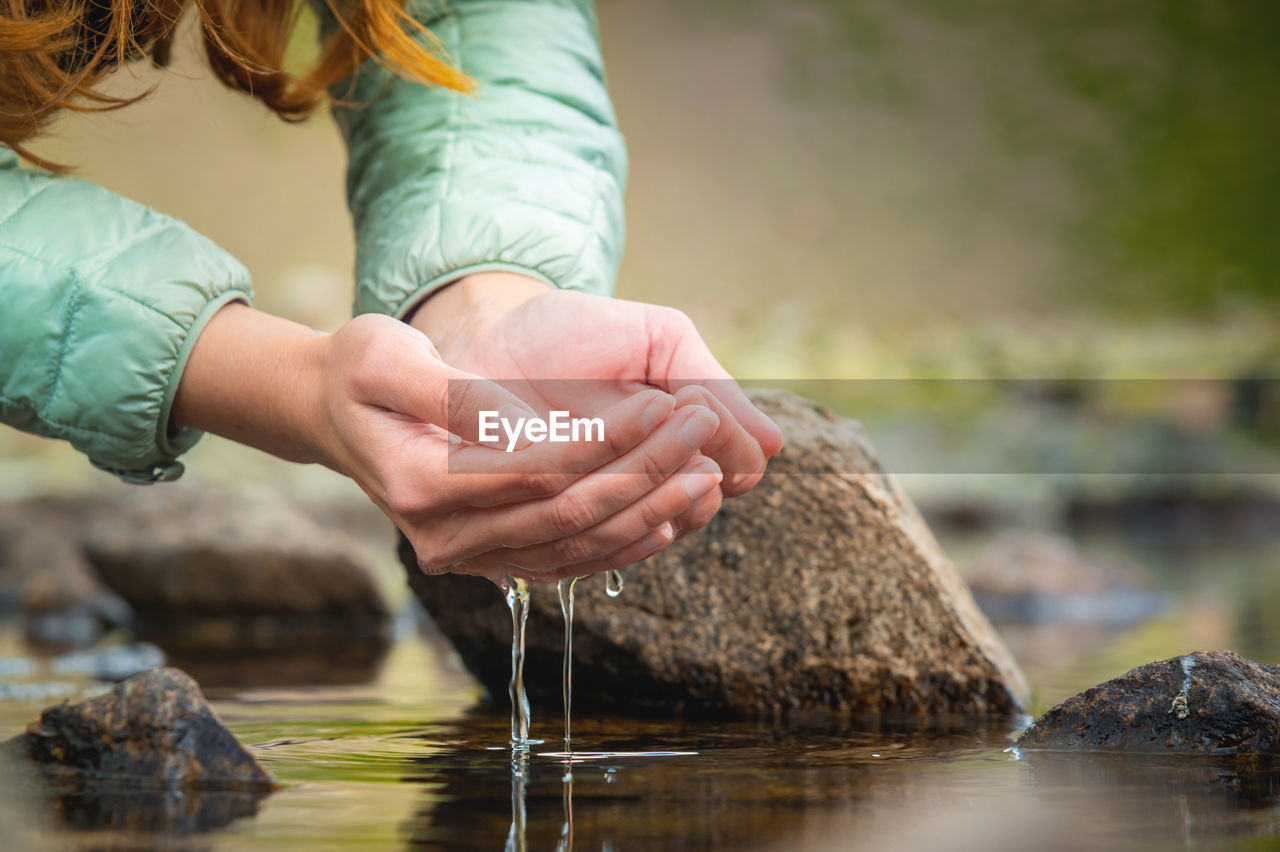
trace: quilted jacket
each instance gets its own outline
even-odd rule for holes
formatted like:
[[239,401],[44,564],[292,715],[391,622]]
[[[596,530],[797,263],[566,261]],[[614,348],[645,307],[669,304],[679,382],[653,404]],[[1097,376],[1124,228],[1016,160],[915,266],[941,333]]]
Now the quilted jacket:
[[[559,287],[606,293],[611,290],[623,239],[622,194],[627,158],[606,90],[591,0],[451,0],[413,3],[412,12],[434,33],[455,63],[479,84],[477,95],[462,95],[406,81],[372,61],[336,89],[334,114],[348,147],[347,195],[356,230],[355,312],[402,315],[431,290],[472,271],[513,270]],[[228,301],[252,301],[250,274],[236,259],[181,222],[78,179],[21,168],[14,153],[0,146],[0,420],[19,429],[69,441],[97,466],[135,483],[174,478],[182,472],[177,457],[197,442],[200,432],[170,427],[170,411],[187,357],[206,321]]]

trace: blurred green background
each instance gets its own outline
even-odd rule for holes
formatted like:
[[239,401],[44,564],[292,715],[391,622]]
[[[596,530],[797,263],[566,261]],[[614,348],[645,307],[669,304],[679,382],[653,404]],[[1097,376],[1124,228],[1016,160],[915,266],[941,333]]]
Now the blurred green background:
[[[702,2],[603,0],[598,5],[610,84],[631,155],[628,244],[617,290],[621,297],[676,305],[690,313],[732,373],[753,380],[937,377],[1231,377],[1275,370],[1280,348],[1279,161],[1280,6],[1270,2],[1042,3],[843,0]],[[166,74],[138,64],[117,75],[121,91],[157,90],[142,103],[115,113],[65,116],[36,150],[77,167],[77,174],[184,219],[241,258],[254,273],[260,307],[323,328],[336,328],[349,314],[353,244],[343,198],[343,151],[326,115],[294,127],[211,81],[189,27]],[[101,476],[66,448],[0,430],[0,488],[10,494],[91,484]],[[325,472],[296,469],[209,439],[190,458],[220,479],[334,484]],[[314,26],[306,24],[295,38],[298,63],[313,53]]]

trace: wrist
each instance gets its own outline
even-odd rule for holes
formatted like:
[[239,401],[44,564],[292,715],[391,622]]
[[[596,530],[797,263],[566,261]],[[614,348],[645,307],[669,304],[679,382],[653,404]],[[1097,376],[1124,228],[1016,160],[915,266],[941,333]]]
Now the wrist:
[[328,337],[296,323],[236,303],[219,310],[202,331],[193,348],[175,396],[172,417],[177,424],[216,434],[292,461],[313,462],[322,460],[319,414],[323,395],[323,361]]
[[422,332],[434,343],[446,361],[450,360],[448,353],[454,341],[472,337],[480,329],[536,296],[549,292],[554,288],[537,279],[511,272],[495,271],[466,275],[436,291],[420,304],[407,318],[410,325]]

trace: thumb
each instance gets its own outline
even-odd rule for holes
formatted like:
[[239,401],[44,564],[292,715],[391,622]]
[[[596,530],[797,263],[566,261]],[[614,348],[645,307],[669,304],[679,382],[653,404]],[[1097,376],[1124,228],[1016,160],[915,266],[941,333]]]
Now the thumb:
[[496,382],[445,364],[425,339],[419,344],[405,347],[401,357],[383,373],[379,404],[396,412],[437,426],[467,441],[480,442],[481,412],[498,412],[498,417],[510,422],[535,416],[535,412],[517,396]]

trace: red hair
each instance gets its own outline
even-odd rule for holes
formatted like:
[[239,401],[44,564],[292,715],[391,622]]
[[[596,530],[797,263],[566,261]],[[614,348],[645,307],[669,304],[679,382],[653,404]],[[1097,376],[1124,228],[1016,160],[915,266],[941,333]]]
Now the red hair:
[[473,83],[447,61],[431,33],[404,10],[405,0],[325,0],[339,27],[323,46],[315,65],[300,75],[288,74],[283,67],[288,43],[305,0],[0,0],[0,142],[42,166],[60,168],[31,154],[24,146],[60,108],[82,111],[120,108],[145,96],[120,97],[102,92],[98,87],[105,76],[123,62],[147,56],[158,66],[167,65],[176,24],[189,3],[200,16],[208,62],[221,83],[255,96],[287,121],[304,119],[325,99],[328,88],[351,75],[371,57],[405,77],[457,91],[471,92]]

